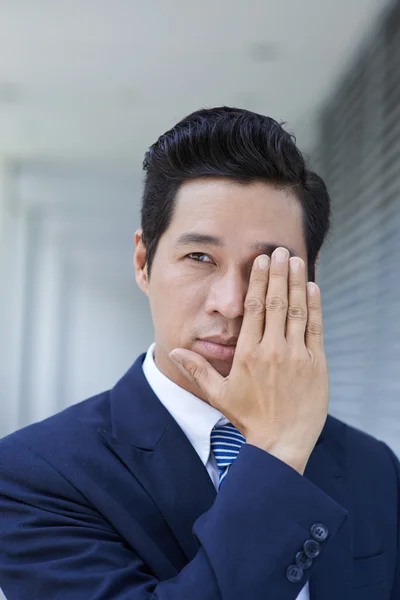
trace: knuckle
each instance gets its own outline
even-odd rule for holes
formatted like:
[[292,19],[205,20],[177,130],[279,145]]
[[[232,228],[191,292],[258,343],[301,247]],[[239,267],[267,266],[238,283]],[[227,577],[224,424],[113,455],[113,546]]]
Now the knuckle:
[[291,289],[297,289],[295,290],[302,289],[303,289],[305,294],[305,288],[304,283],[300,277],[296,274],[296,276],[294,275],[293,274],[291,278],[289,284]]
[[276,364],[278,365],[285,361],[285,354],[283,350],[283,349],[278,346],[273,346],[271,345],[268,349],[266,358],[268,363],[272,364]]
[[200,380],[204,375],[204,367],[191,360],[187,360],[184,364],[185,367],[189,374],[196,380]]
[[294,320],[303,322],[306,321],[307,317],[307,312],[302,306],[290,305],[288,309],[288,316],[289,318]]
[[271,297],[267,298],[266,305],[267,310],[277,312],[286,312],[288,308],[288,305],[286,301],[282,298],[278,296],[269,296]]
[[310,320],[310,318],[307,324],[307,334],[313,336],[318,336],[318,337],[322,335],[322,323],[319,321],[314,319]]
[[250,346],[246,346],[241,353],[241,358],[243,362],[244,363],[248,365],[252,363],[256,360],[257,360],[258,354],[255,348],[254,348]]
[[263,313],[265,309],[263,301],[258,297],[256,296],[251,296],[245,299],[245,310],[250,313],[256,314]]
[[292,354],[292,359],[295,365],[299,368],[303,368],[305,364],[309,361],[309,357],[308,354],[296,351]]
[[309,297],[308,296],[307,303],[310,311],[314,312],[313,313],[318,315],[321,311],[321,303],[320,298],[313,296]]
[[287,280],[288,278],[288,273],[287,268],[286,270],[284,266],[275,266],[271,268],[271,276],[279,279],[283,278]]

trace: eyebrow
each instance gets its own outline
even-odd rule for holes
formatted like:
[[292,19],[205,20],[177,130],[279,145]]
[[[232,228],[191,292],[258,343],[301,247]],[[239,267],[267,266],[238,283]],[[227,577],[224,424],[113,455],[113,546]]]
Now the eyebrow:
[[[199,244],[210,245],[216,247],[223,247],[224,244],[221,238],[207,234],[203,234],[195,232],[185,233],[180,236],[174,246],[177,249],[183,246],[194,244]],[[296,252],[292,249],[284,244],[281,244],[277,242],[257,242],[250,245],[250,250],[269,255],[277,248],[281,246],[286,248],[289,252],[291,256],[296,256]]]

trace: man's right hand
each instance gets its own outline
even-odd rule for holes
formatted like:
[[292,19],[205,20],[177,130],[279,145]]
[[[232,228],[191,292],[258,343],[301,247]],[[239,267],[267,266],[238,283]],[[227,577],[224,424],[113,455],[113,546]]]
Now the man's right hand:
[[[195,352],[179,348],[170,353],[170,358],[181,357],[181,370],[200,387],[210,404],[226,416],[229,420],[246,438],[247,443],[260,447],[287,463],[302,474],[327,418],[329,397],[329,376],[323,341],[323,325],[320,289],[313,283],[307,283],[305,262],[297,257],[290,258],[287,249],[279,248],[273,253],[271,261],[264,254],[254,261],[245,302],[243,321],[229,377],[223,378],[204,357]],[[259,266],[260,258],[264,258],[268,264],[264,269]]]

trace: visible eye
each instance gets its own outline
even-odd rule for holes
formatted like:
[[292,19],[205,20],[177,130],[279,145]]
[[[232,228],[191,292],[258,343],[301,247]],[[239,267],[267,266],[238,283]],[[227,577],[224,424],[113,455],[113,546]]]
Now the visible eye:
[[187,255],[187,257],[194,261],[195,262],[199,262],[201,263],[208,262],[210,261],[201,260],[200,257],[204,257],[211,258],[206,254],[198,252],[194,252]]

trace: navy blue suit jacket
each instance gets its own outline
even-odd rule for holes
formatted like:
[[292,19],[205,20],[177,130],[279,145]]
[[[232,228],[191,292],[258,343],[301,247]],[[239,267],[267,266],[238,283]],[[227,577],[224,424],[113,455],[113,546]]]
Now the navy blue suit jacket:
[[[278,459],[251,444],[244,444],[218,495],[202,462],[178,425],[152,391],[142,372],[143,353],[123,378],[110,391],[73,406],[42,422],[30,426],[0,440],[0,586],[9,600],[275,600],[294,600],[308,579],[312,600],[400,600],[399,546],[399,463],[387,445],[329,416],[303,476]],[[310,536],[310,529],[314,523],[324,523],[330,534],[321,545],[321,552],[298,584],[287,579],[287,569]]]

